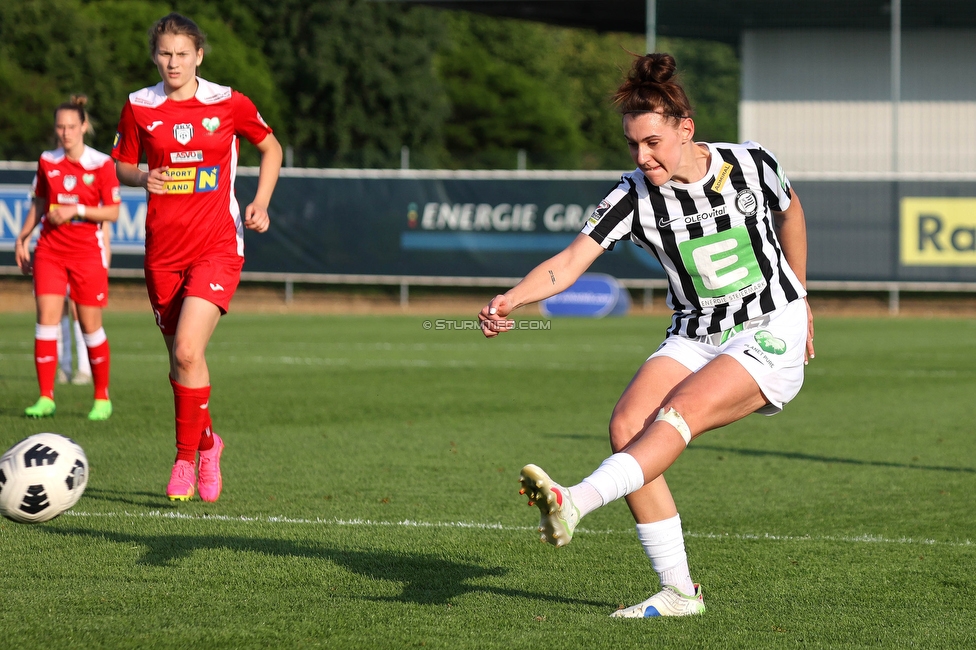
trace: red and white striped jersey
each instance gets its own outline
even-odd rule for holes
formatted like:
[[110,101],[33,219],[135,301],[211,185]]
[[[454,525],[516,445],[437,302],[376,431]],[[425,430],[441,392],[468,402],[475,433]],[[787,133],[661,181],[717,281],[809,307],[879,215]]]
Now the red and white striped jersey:
[[240,135],[257,145],[272,132],[250,100],[240,92],[198,78],[198,89],[191,99],[177,102],[166,97],[162,82],[130,94],[122,112],[112,156],[119,161],[138,165],[144,155],[150,169],[167,168],[171,178],[165,195],[149,194],[146,224],[146,267],[162,269],[182,269],[201,256],[214,253],[243,255],[243,223],[234,191]]
[[55,255],[69,257],[85,257],[102,248],[100,224],[76,216],[70,221],[58,226],[49,223],[45,215],[59,205],[81,204],[87,206],[116,205],[121,202],[119,186],[112,158],[86,145],[78,161],[69,160],[62,148],[45,152],[41,155],[33,185],[36,202],[42,212],[40,236],[37,247]]

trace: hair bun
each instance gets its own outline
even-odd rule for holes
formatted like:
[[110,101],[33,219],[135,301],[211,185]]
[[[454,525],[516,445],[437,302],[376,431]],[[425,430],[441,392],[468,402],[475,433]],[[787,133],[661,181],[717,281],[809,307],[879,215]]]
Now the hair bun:
[[88,101],[88,97],[83,94],[73,94],[70,98],[69,103],[76,106],[83,107],[87,105]]
[[663,84],[669,81],[674,76],[676,69],[676,62],[670,54],[664,53],[651,53],[644,56],[639,57],[632,69],[632,80],[637,83],[652,83]]

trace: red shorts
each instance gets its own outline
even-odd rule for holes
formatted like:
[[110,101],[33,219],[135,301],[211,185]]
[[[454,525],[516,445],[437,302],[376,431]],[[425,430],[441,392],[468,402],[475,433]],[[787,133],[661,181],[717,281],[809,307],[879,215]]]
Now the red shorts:
[[34,291],[36,296],[50,294],[64,296],[69,285],[72,300],[81,305],[105,308],[108,302],[108,272],[100,255],[77,258],[71,258],[45,253],[44,248],[35,252],[33,263]]
[[184,298],[191,296],[202,298],[217,306],[223,314],[227,313],[232,298],[239,284],[243,262],[243,257],[234,255],[210,257],[193,262],[188,268],[180,270],[163,270],[146,268],[145,273],[147,289],[157,323],[164,335],[175,335]]

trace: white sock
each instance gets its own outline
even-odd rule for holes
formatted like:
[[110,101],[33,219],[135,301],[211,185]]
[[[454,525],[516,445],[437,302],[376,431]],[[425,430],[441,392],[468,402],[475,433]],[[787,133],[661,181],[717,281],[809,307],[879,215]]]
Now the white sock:
[[660,580],[662,587],[668,585],[673,586],[686,595],[694,595],[694,588],[687,560],[679,514],[662,521],[636,525],[638,538],[644,550]]
[[603,499],[600,494],[590,483],[582,482],[574,486],[568,488],[573,503],[579,511],[581,517],[604,505]]
[[74,321],[74,330],[76,350],[78,370],[78,375],[91,375],[91,368],[88,356],[86,341],[87,341],[87,335],[83,334],[79,321]]
[[63,315],[57,332],[58,350],[58,355],[60,367],[66,374],[71,374],[72,364],[71,337],[71,324],[70,319],[67,315]]
[[[601,503],[597,507],[605,505],[640,489],[644,483],[644,476],[642,468],[634,457],[626,453],[615,453],[608,458],[589,476],[582,481],[600,495]],[[571,488],[571,495],[575,498]]]

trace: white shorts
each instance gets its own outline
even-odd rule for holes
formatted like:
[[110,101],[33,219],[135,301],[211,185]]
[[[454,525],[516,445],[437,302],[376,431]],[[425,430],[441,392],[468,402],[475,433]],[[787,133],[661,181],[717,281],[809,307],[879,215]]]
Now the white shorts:
[[771,313],[743,324],[741,331],[731,330],[714,335],[700,337],[696,339],[670,335],[650,358],[665,357],[674,359],[695,373],[721,353],[730,356],[738,361],[755,380],[769,403],[756,412],[770,416],[780,412],[785,404],[796,396],[803,383],[805,353],[807,337],[807,312],[804,300],[797,300]]

